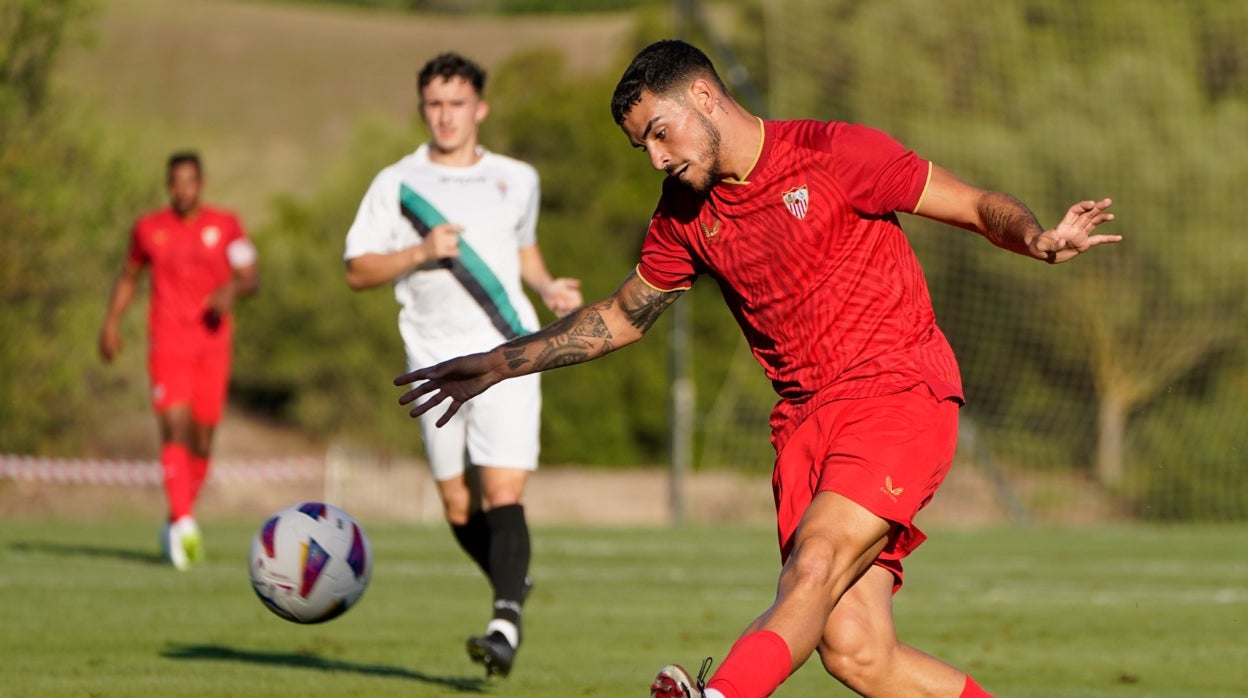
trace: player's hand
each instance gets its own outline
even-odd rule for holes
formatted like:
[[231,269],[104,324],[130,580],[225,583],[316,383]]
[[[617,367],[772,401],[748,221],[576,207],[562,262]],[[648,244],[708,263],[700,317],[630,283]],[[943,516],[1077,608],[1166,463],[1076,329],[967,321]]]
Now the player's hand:
[[120,335],[115,325],[107,322],[101,330],[98,342],[98,350],[101,358],[107,364],[111,363],[120,352],[122,344]]
[[219,324],[221,318],[228,314],[234,305],[236,297],[236,289],[232,280],[217,288],[209,295],[205,301],[204,317],[216,316],[216,322]]
[[415,370],[394,379],[395,386],[416,384],[399,398],[400,405],[407,405],[426,395],[431,395],[428,399],[414,406],[409,413],[414,419],[425,413],[448,398],[451,402],[446,411],[436,422],[437,427],[444,426],[465,402],[479,394],[501,379],[493,370],[492,361],[493,353],[480,353],[449,360],[436,365]]
[[1091,234],[1099,225],[1114,220],[1114,214],[1104,212],[1113,202],[1107,198],[1099,201],[1085,201],[1077,203],[1070,207],[1061,222],[1055,227],[1042,233],[1031,240],[1029,247],[1031,255],[1052,264],[1064,262],[1093,247],[1101,244],[1118,242],[1122,239],[1122,235]]
[[421,245],[426,263],[436,263],[446,259],[451,259],[459,257],[459,242],[463,227],[449,223],[442,223],[433,227],[423,240]]
[[559,317],[563,317],[583,305],[583,299],[580,289],[581,283],[579,279],[561,277],[554,279],[543,287],[540,294],[544,304]]

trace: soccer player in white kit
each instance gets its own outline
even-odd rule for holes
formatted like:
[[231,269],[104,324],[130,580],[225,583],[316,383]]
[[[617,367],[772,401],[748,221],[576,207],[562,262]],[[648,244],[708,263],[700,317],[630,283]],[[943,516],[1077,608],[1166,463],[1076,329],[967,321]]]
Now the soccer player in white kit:
[[[345,238],[346,282],[356,291],[392,282],[400,309],[398,322],[410,369],[490,348],[503,341],[535,331],[541,325],[521,283],[536,292],[549,309],[560,317],[582,305],[579,280],[551,276],[536,240],[540,185],[537,171],[528,164],[487,150],[478,144],[478,128],[490,109],[482,97],[486,74],[476,63],[451,52],[431,59],[418,74],[421,115],[429,131],[430,141],[376,175]],[[445,516],[461,546],[485,573],[493,589],[493,614],[483,635],[467,638],[467,652],[493,676],[509,675],[521,637],[520,616],[529,588],[530,539],[523,506],[524,486],[538,463],[541,399],[538,375],[509,382],[481,396],[441,429],[432,417],[420,421],[427,457],[443,503]]]

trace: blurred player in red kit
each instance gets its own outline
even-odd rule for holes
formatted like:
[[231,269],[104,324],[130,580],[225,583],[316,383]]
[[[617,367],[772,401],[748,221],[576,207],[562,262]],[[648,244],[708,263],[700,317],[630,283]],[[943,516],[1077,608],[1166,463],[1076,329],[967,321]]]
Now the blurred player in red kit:
[[204,181],[201,160],[195,152],[178,152],[168,157],[166,185],[171,205],[145,214],[134,224],[124,265],[112,291],[99,340],[99,353],[109,364],[122,348],[118,322],[135,296],[143,270],[151,270],[151,293],[148,318],[148,362],[152,405],[158,419],[161,445],[160,456],[169,516],[162,533],[162,547],[173,566],[182,571],[203,559],[203,540],[192,510],[207,475],[213,435],[225,407],[231,362],[233,327],[231,312],[236,299],[256,292],[259,282],[256,251],[234,213],[201,203]]

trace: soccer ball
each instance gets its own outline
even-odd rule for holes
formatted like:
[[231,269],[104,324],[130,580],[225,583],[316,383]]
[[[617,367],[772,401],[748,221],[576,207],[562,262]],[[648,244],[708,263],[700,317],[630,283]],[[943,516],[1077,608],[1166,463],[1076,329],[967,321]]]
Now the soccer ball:
[[250,549],[250,576],[255,593],[270,611],[289,621],[306,624],[325,622],[343,614],[360,599],[370,580],[372,568],[371,545],[363,529],[351,515],[336,506],[320,502],[304,502],[281,510],[265,521],[255,536]]

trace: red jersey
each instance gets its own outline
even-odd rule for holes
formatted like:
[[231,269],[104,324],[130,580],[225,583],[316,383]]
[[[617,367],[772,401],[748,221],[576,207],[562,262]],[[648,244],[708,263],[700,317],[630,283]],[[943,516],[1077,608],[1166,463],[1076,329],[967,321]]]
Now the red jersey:
[[939,397],[963,398],[954,352],[937,326],[923,273],[894,212],[913,212],[923,195],[931,165],[884,133],[862,126],[837,122],[767,121],[757,162],[745,182],[722,181],[704,196],[669,177],[645,239],[637,272],[646,282],[661,290],[687,289],[701,273],[717,280],[726,302],[781,399],[772,414],[772,441],[778,450],[807,415],[830,400],[896,394],[925,381]]
[[247,238],[236,216],[228,211],[201,206],[198,215],[185,222],[170,208],[164,208],[140,217],[132,231],[128,259],[138,265],[150,265],[151,295],[149,310],[149,342],[152,351],[186,353],[196,351],[205,343],[213,340],[228,343],[231,332],[230,317],[221,318],[218,326],[206,318],[208,296],[232,278],[233,270],[227,254],[230,244]]

